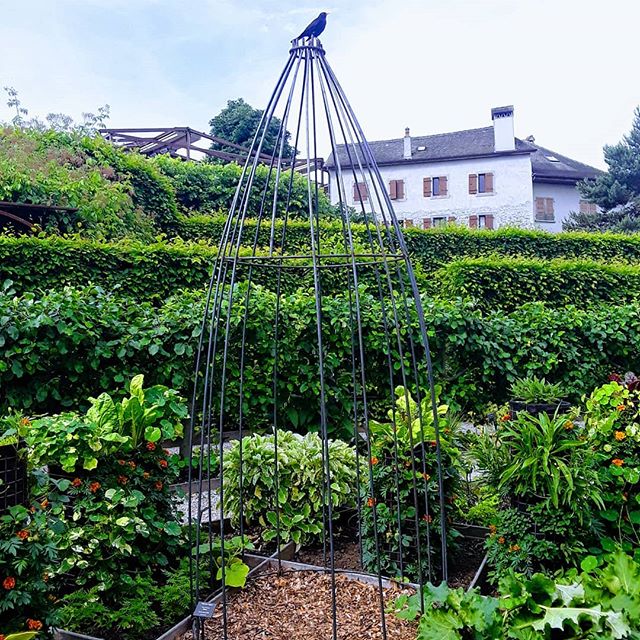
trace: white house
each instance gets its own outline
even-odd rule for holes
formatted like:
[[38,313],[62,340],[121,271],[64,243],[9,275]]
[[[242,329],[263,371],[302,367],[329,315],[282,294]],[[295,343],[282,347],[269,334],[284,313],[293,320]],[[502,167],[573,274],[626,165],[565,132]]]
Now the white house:
[[[480,228],[495,228],[506,225],[557,231],[562,230],[562,222],[571,211],[591,210],[595,205],[582,200],[576,188],[578,181],[597,177],[599,170],[536,145],[532,137],[522,140],[514,138],[514,106],[492,108],[493,126],[450,133],[412,137],[407,127],[404,138],[370,142],[371,149],[399,219],[407,226],[431,227],[452,222]],[[376,196],[369,176],[350,164],[358,165],[355,154],[348,153],[344,145],[338,145],[337,151],[344,188],[343,199],[347,205],[368,211],[376,210]],[[329,191],[333,204],[339,201],[335,156],[331,154],[325,166],[329,173]]]

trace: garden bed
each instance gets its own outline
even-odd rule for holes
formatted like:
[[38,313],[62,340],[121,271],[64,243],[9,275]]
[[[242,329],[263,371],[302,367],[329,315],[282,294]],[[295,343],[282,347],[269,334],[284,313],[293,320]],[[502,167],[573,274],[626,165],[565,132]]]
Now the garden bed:
[[[227,631],[229,640],[252,640],[259,638],[274,640],[325,640],[332,637],[332,614],[331,577],[320,570],[303,570],[286,571],[283,575],[269,574],[258,576],[243,590],[233,595],[227,605]],[[335,575],[338,639],[378,640],[384,637],[381,626],[380,600],[378,587],[361,577],[348,574]],[[415,623],[400,620],[392,613],[385,614],[386,636],[389,640],[415,640],[417,627]],[[221,608],[205,624],[205,639],[218,640],[223,636],[223,618]],[[410,587],[401,587],[387,582],[384,588],[385,603],[389,604],[402,593],[413,592]],[[194,640],[191,631],[180,640]],[[284,568],[295,568],[292,563],[282,562]]]

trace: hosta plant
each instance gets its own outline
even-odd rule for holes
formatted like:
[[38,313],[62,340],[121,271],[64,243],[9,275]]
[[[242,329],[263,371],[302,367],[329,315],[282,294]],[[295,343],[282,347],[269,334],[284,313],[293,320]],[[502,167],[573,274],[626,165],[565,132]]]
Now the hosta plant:
[[[236,442],[225,455],[223,464],[225,499],[225,509],[229,509],[237,525],[241,512],[248,526],[261,526],[263,541],[276,540],[279,529],[281,542],[295,541],[298,545],[321,539],[324,507],[330,501],[325,490],[326,478],[323,463],[323,442],[315,432],[303,436],[282,430],[277,432],[277,461],[274,435],[255,435],[242,438],[242,458],[240,458],[240,443]],[[328,442],[331,486],[330,490],[332,507],[355,506],[357,481],[355,450],[342,441],[334,440]],[[242,473],[242,493],[240,478]]]

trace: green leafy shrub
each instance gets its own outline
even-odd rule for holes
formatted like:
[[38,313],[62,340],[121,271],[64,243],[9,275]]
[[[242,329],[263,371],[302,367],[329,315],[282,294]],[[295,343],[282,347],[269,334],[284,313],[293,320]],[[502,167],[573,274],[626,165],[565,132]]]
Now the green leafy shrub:
[[[242,501],[242,512],[248,525],[261,525],[263,539],[267,541],[276,540],[279,525],[281,542],[293,541],[298,545],[320,539],[323,528],[323,506],[328,503],[328,496],[324,498],[326,479],[323,464],[323,442],[315,432],[302,436],[286,431],[278,430],[278,461],[276,466],[274,435],[255,435],[242,438],[242,466],[240,462],[240,444],[236,442],[224,458],[223,466],[225,497],[225,509],[229,509],[237,526]],[[355,450],[344,442],[333,440],[328,443],[332,506],[336,509],[346,506],[354,506],[357,476]],[[242,496],[240,489],[240,476],[242,472]]]
[[[635,638],[640,630],[640,620],[636,614],[640,604],[640,566],[621,551],[609,556],[599,567],[596,558],[584,559],[582,572],[572,571],[555,580],[539,573],[526,580],[513,575],[507,575],[501,583],[498,597],[480,595],[476,590],[450,589],[444,583],[437,587],[428,584],[422,594],[400,596],[394,605],[399,618],[413,620],[419,618],[418,640],[465,640],[470,637],[479,640],[504,640],[511,638],[522,640],[554,639],[571,640],[607,640]],[[425,613],[421,615],[421,600]]]
[[12,128],[0,129],[0,200],[63,206],[79,210],[69,218],[50,216],[44,224],[54,230],[71,231],[81,229],[84,234],[99,238],[112,238],[128,236],[150,239],[160,229],[174,222],[176,214],[175,195],[168,179],[161,174],[154,164],[141,156],[118,149],[99,136],[91,137],[51,130],[41,131]]
[[520,378],[513,382],[511,386],[511,394],[514,399],[523,401],[527,404],[543,403],[550,404],[554,403],[561,399],[563,394],[561,385],[549,383],[543,378],[539,378],[532,376],[527,378]]
[[[440,511],[438,484],[434,419],[429,394],[423,392],[420,405],[404,387],[397,387],[395,407],[388,411],[388,423],[369,421],[371,464],[371,482],[366,475],[361,481],[361,514],[360,518],[363,564],[366,569],[374,573],[380,571],[385,575],[402,577],[417,582],[421,577],[429,580],[430,554],[438,558],[437,547],[440,543]],[[447,502],[452,502],[461,480],[460,452],[457,446],[457,431],[455,419],[449,414],[449,406],[439,405],[437,410],[439,418],[443,481]]]
[[432,287],[434,293],[445,290],[447,297],[455,296],[472,300],[483,309],[499,308],[511,312],[527,302],[544,302],[550,305],[561,306],[572,304],[587,306],[601,303],[622,304],[637,300],[640,296],[640,267],[636,265],[620,264],[603,264],[591,261],[552,260],[486,257],[488,258],[465,258],[449,263],[434,274],[434,283]]

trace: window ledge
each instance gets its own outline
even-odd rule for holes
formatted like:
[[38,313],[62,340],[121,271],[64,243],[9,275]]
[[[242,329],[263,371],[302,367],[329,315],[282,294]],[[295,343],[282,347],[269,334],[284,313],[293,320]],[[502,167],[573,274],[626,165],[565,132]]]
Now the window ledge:
[[488,197],[496,195],[496,192],[494,191],[492,192],[488,192],[472,194],[469,195],[474,195],[478,197]]

